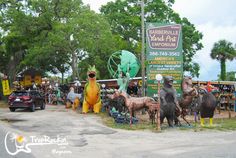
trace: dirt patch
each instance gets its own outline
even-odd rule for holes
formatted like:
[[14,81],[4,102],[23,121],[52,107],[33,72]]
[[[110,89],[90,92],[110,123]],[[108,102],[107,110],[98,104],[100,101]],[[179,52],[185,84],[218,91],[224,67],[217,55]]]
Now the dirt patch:
[[27,120],[19,119],[11,119],[3,118],[5,119],[0,119],[0,121],[2,121],[12,123],[25,121]]
[[[214,118],[219,119],[235,118],[236,118],[236,112],[232,111],[229,111],[221,110],[220,114],[218,110],[216,110],[214,114]],[[144,115],[139,112],[137,112],[136,115],[139,120],[139,123],[146,122],[150,122],[149,119],[149,117],[147,113],[145,114]],[[186,118],[188,121],[193,122],[194,122],[194,115],[187,115]],[[187,123],[182,119],[180,119],[181,123]],[[166,118],[165,121],[163,122],[166,122]]]
[[[221,111],[221,114],[217,111],[215,111],[214,117],[213,126],[209,126],[209,119],[206,119],[205,122],[206,125],[203,127],[200,126],[200,120],[198,120],[196,124],[194,120],[194,115],[187,115],[186,118],[190,124],[190,127],[181,117],[180,120],[182,125],[180,126],[175,126],[174,129],[187,130],[201,131],[210,129],[211,130],[236,130],[236,123],[235,125],[236,117],[236,112],[232,111],[230,111],[230,115],[231,117],[229,119],[229,112],[227,111]],[[121,124],[115,123],[114,119],[106,114],[106,113],[98,115],[102,118],[103,125],[104,124],[109,127],[118,129],[133,130],[149,130],[154,132],[158,132],[157,131],[156,123],[152,124],[147,113],[143,115],[141,112],[137,112],[135,116],[139,119],[137,124],[133,124],[131,128],[129,124]],[[168,126],[166,118],[161,126],[162,131],[168,130],[172,130]]]
[[8,108],[8,104],[6,102],[2,101],[0,101],[0,108]]

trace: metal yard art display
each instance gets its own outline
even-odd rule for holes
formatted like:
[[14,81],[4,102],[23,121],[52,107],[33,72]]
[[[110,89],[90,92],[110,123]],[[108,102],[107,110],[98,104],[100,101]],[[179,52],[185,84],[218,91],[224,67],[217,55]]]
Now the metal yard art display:
[[122,91],[127,92],[127,90],[129,83],[130,78],[135,77],[137,74],[140,68],[140,63],[136,56],[130,52],[125,50],[121,50],[121,51],[116,52],[111,55],[108,61],[108,65],[107,65],[110,75],[114,78],[118,78],[117,81],[118,87],[119,85],[119,89],[120,93]]
[[116,52],[111,55],[108,61],[107,67],[110,74],[113,78],[119,78],[120,71],[121,71],[125,74],[128,72],[131,78],[135,77],[137,74],[140,68],[140,62],[136,56],[132,53],[126,50],[121,50]]
[[180,86],[183,72],[183,65],[182,42],[182,36],[181,25],[175,24],[167,24],[151,23],[147,23],[146,26],[147,30],[146,31],[146,59],[148,63],[146,68],[147,80],[147,95],[151,97],[157,97],[157,82],[155,79],[156,74],[160,74],[163,76],[173,76],[175,81],[174,86],[176,89],[179,96],[181,92]]

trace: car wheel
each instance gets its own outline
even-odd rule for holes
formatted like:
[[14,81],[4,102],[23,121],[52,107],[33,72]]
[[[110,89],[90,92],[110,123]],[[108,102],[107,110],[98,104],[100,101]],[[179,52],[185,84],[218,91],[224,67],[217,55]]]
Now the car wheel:
[[9,108],[11,112],[15,112],[15,108]]
[[32,111],[30,112],[34,112],[35,110],[35,104],[32,104],[32,106],[30,110]]
[[45,103],[43,101],[43,104],[41,106],[41,110],[44,110],[45,108]]

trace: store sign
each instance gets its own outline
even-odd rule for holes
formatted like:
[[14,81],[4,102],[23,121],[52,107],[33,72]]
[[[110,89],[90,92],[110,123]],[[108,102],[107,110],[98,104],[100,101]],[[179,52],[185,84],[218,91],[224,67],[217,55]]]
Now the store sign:
[[6,96],[6,95],[10,95],[11,91],[9,85],[9,81],[4,79],[3,81],[2,79],[2,81],[3,95]]
[[180,84],[181,84],[183,73],[183,65],[182,42],[182,36],[181,25],[175,24],[165,24],[151,23],[147,23],[146,28],[146,39],[147,43],[146,50],[146,59],[148,64],[146,68],[147,74],[147,95],[153,97],[157,96],[157,82],[155,78],[156,74],[160,74],[163,76],[170,76],[174,77],[174,86],[180,96],[181,90]]

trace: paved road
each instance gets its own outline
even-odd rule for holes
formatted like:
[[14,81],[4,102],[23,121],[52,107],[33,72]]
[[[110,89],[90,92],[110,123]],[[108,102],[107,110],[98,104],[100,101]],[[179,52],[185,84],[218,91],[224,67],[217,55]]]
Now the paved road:
[[[33,158],[35,157],[31,154],[26,153],[22,152],[17,154],[18,155],[13,156],[8,153],[7,152],[5,146],[4,140],[6,135],[8,131],[7,132],[6,126],[5,126],[1,124],[0,125],[0,150],[1,148],[0,153],[0,158],[10,158],[14,157],[21,158]],[[9,150],[9,151],[13,151],[17,149],[16,148],[14,144],[10,143],[9,142],[7,146]],[[0,123],[2,123],[1,121]]]
[[[15,156],[19,157],[54,158],[60,157],[65,158],[76,158],[81,157],[88,158],[93,157],[100,158],[145,158],[152,158],[157,157],[162,158],[187,158],[191,157],[196,158],[236,158],[236,131],[229,131],[225,132],[221,131],[203,131],[199,132],[189,131],[184,131],[176,129],[167,130],[160,133],[154,133],[147,131],[129,131],[112,129],[102,125],[99,118],[93,114],[83,115],[77,113],[66,109],[62,106],[47,106],[46,110],[38,110],[34,113],[26,111],[21,111],[11,112],[7,109],[0,109],[0,150],[1,148],[0,158],[4,157],[5,158],[10,157],[7,154],[3,145],[6,132],[13,132],[26,138],[25,144],[35,142],[37,143],[28,147],[32,150],[30,154],[21,152]],[[51,144],[39,144],[45,139],[50,141]],[[13,150],[15,144],[12,144]]]

